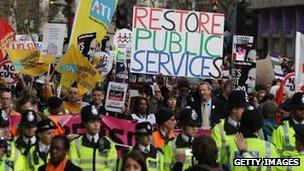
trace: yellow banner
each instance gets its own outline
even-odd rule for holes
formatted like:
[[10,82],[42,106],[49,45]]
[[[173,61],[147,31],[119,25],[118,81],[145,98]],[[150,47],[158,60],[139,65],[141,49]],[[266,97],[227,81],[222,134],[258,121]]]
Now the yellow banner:
[[74,23],[70,40],[70,45],[72,44],[80,50],[83,55],[87,57],[92,54],[89,49],[96,48],[96,42],[101,42],[105,35],[106,35],[108,26],[110,25],[115,11],[116,10],[117,0],[80,0],[79,2],[77,11],[75,15]]
[[57,65],[55,69],[60,73],[61,73],[61,78],[60,83],[63,87],[64,88],[68,88],[72,85],[74,81],[77,81],[77,86],[81,94],[83,94],[90,90],[95,86],[97,82],[101,82],[102,81],[102,77],[90,62],[78,51],[74,45],[72,45],[62,58],[60,62]]
[[46,63],[50,64],[51,63],[55,63],[55,56],[53,55],[44,55],[40,54],[39,59],[39,63]]
[[39,56],[40,56],[39,52],[38,52],[34,50],[22,50],[12,49],[8,48],[10,49],[6,49],[7,53],[8,53],[9,57],[13,64],[17,73],[25,74],[33,76],[38,76],[42,75],[48,71],[48,64],[43,64],[39,63]]

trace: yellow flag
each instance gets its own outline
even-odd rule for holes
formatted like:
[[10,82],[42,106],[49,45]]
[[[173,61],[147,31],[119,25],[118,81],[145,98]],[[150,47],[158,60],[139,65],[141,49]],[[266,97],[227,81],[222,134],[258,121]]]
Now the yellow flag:
[[55,69],[59,72],[61,73],[61,77],[60,84],[61,85],[65,88],[69,88],[74,81],[77,81],[77,86],[79,90],[80,94],[83,94],[90,90],[95,86],[97,82],[101,82],[102,81],[102,77],[90,62],[78,51],[74,45],[72,45],[62,58],[60,62],[57,65]]
[[43,64],[39,63],[39,59],[40,53],[35,50],[22,50],[12,49],[8,48],[10,49],[6,49],[7,53],[8,53],[9,57],[13,64],[17,73],[25,74],[33,76],[38,76],[42,75],[48,71],[48,64]]
[[90,48],[96,48],[96,42],[101,42],[107,32],[107,29],[110,24],[115,11],[116,10],[117,0],[80,0],[78,4],[77,12],[76,12],[70,40],[70,45],[72,44],[80,50],[84,56],[88,57],[90,55]]
[[53,55],[44,55],[40,54],[39,59],[39,63],[46,63],[50,64],[51,63],[55,63],[55,56]]

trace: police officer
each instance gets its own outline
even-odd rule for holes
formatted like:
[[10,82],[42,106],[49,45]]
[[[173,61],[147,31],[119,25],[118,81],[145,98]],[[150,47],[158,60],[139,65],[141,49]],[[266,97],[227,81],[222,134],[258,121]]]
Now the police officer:
[[152,133],[153,131],[152,126],[150,122],[142,122],[136,124],[135,129],[136,136],[137,142],[133,149],[137,149],[138,150],[144,155],[146,162],[148,170],[149,171],[163,171],[164,163],[164,157],[162,152],[160,149],[156,148],[152,145]]
[[228,104],[229,116],[225,119],[223,119],[211,129],[212,135],[216,143],[219,150],[220,152],[220,149],[225,147],[226,146],[221,146],[227,144],[225,143],[233,142],[234,138],[234,133],[235,135],[238,131],[242,114],[246,107],[250,105],[248,99],[246,92],[239,90],[235,90],[230,93],[228,97]]
[[37,114],[34,110],[25,110],[22,114],[20,123],[18,129],[19,133],[20,131],[20,136],[18,136],[16,140],[13,141],[12,146],[11,159],[14,163],[14,167],[15,171],[19,170],[22,171],[27,170],[25,169],[29,167],[27,165],[27,161],[26,157],[31,147],[35,145],[37,140],[35,134],[37,129],[37,125],[38,121]]
[[10,159],[11,153],[10,141],[9,143],[8,140],[2,137],[0,137],[0,170],[3,171],[13,171],[14,167],[13,169],[13,163]]
[[167,143],[175,137],[173,130],[176,125],[176,122],[175,117],[173,114],[173,112],[166,108],[162,108],[158,110],[156,117],[156,121],[158,125],[158,130],[154,132],[153,131],[152,137],[153,135],[153,143],[156,148],[163,148],[166,143]]
[[82,123],[86,129],[86,134],[72,141],[69,153],[69,157],[72,162],[80,167],[84,170],[101,171],[115,170],[116,168],[117,156],[117,152],[114,144],[109,138],[104,136],[100,134],[100,130],[101,124],[100,122],[101,116],[97,108],[93,105],[87,105],[81,109],[81,119]]
[[36,134],[39,142],[32,146],[28,154],[27,155],[27,160],[29,168],[29,170],[37,171],[39,167],[47,163],[50,157],[49,155],[50,147],[52,139],[54,136],[54,129],[57,127],[53,125],[53,124],[51,120],[47,118],[45,118],[38,122]]
[[12,135],[9,128],[10,124],[8,115],[6,111],[2,109],[0,109],[0,137],[1,137],[7,140],[11,140],[12,136]]
[[300,92],[296,92],[292,97],[290,104],[291,113],[290,117],[286,118],[286,120],[282,122],[282,124],[277,127],[273,132],[272,137],[272,143],[280,150],[282,158],[283,157],[287,157],[294,156],[298,155],[298,154],[295,147],[295,137],[293,136],[295,133],[293,127],[298,124],[303,124],[304,122],[304,94]]
[[263,171],[268,170],[277,170],[270,166],[262,166],[264,165],[256,166],[235,166],[233,160],[236,158],[276,158],[280,156],[275,146],[268,142],[261,139],[259,132],[260,132],[263,125],[263,120],[261,115],[258,110],[252,106],[248,106],[245,110],[242,115],[239,129],[241,133],[237,133],[236,136],[237,141],[235,142],[228,143],[229,148],[224,149],[221,154],[226,157],[221,157],[221,162],[227,166],[231,170],[259,170]]
[[182,129],[182,133],[181,133],[173,140],[168,143],[163,149],[165,161],[165,166],[164,166],[166,171],[175,170],[173,171],[183,170],[187,169],[194,164],[194,163],[191,151],[191,146],[197,131],[200,124],[198,120],[198,116],[194,109],[190,108],[192,107],[187,106],[186,108],[181,111],[180,120],[180,125]]
[[294,134],[295,138],[296,149],[298,153],[298,155],[297,156],[293,156],[293,158],[299,158],[300,160],[300,166],[286,166],[288,167],[284,170],[297,171],[303,171],[304,169],[304,162],[303,164],[304,158],[304,124],[299,124],[294,126],[295,136]]

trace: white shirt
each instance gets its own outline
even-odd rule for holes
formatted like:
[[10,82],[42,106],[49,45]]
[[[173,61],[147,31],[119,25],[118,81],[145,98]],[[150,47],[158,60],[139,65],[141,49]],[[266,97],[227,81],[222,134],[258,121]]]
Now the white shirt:
[[235,127],[236,127],[241,123],[234,121],[236,120],[233,120],[229,115],[228,119],[228,123]]
[[293,119],[292,119],[295,124],[304,124],[304,120],[300,123]]
[[50,145],[47,145],[43,144],[40,140],[38,144],[39,148],[39,152],[41,152],[48,153],[50,149]]
[[140,151],[146,154],[147,154],[146,149],[148,149],[148,154],[150,151],[150,145],[146,146],[146,147],[139,143],[138,147]]
[[99,134],[98,133],[96,134],[93,136],[92,136],[88,134],[86,134],[86,136],[91,143],[93,138],[94,138],[94,143],[97,143],[99,139]]
[[138,114],[139,115],[135,114],[131,114],[131,118],[132,116],[133,120],[137,120],[138,123],[145,122],[150,122],[152,126],[153,125],[156,123],[156,119],[154,114],[150,114],[145,117],[142,116]]
[[37,139],[36,140],[36,136],[31,137],[30,139],[28,138],[27,138],[24,136],[22,136],[23,141],[28,145],[30,144],[28,144],[29,140],[31,140],[31,145],[35,144]]

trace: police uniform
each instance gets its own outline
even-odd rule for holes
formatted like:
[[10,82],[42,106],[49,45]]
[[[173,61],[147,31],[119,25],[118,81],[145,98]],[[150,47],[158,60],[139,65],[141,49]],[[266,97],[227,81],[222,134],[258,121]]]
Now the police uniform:
[[[272,134],[272,143],[280,150],[282,158],[283,157],[292,157],[296,155],[298,155],[298,153],[295,148],[295,139],[293,135],[295,134],[294,127],[295,125],[300,124],[304,124],[303,120],[302,123],[297,122],[294,118],[293,113],[287,120],[283,121],[281,125],[280,125],[275,129],[274,130]],[[291,100],[290,104],[291,104],[290,108],[304,108],[304,94],[299,92],[294,94]]]
[[[29,170],[37,171],[39,167],[47,163],[50,158],[49,149],[50,151],[50,144],[45,144],[41,141],[37,140],[39,141],[33,146],[31,148],[28,153],[26,158],[28,163]],[[42,120],[38,122],[36,134],[38,134],[39,132],[48,131],[46,130],[56,129],[56,125],[55,127],[50,119],[42,119]]]
[[[131,149],[128,151],[136,150],[140,151],[143,155],[145,158],[146,164],[148,171],[163,171],[164,169],[164,158],[162,150],[153,146],[154,145],[150,144],[147,146],[142,145],[140,142],[137,142],[135,146]],[[151,135],[153,131],[153,130],[152,126],[150,122],[142,122],[136,124],[135,129],[136,136],[149,135]],[[120,170],[122,162],[120,162],[120,166],[118,170]],[[122,161],[124,158],[124,156],[121,157],[123,158],[119,161]]]
[[[93,136],[86,134],[72,141],[69,153],[69,158],[74,164],[80,166],[83,170],[102,171],[106,171],[115,170],[116,168],[117,156],[117,152],[114,144],[109,138],[101,135],[99,133]],[[100,120],[101,116],[97,109],[94,105],[87,105],[81,109],[81,114],[82,124],[92,120]]]
[[239,151],[235,143],[235,142],[228,143],[226,148],[222,151],[221,155],[221,163],[223,164],[231,170],[243,171],[252,170],[258,170],[262,171],[271,170],[277,170],[279,169],[269,166],[235,166],[232,161],[236,158],[278,158],[279,154],[275,146],[268,142],[258,138],[255,134],[258,131],[262,129],[263,123],[262,117],[258,110],[251,106],[250,105],[243,113],[241,118],[240,131],[244,136],[247,147],[247,149],[243,149]]
[[13,171],[14,167],[13,169],[13,162],[10,158],[11,154],[11,143],[7,140],[2,137],[0,137],[0,148],[4,148],[5,149],[5,153],[2,157],[1,159],[0,157],[0,170],[3,171]]
[[[8,129],[10,125],[9,117],[7,112],[5,110],[1,109],[0,110],[0,128],[4,129]],[[11,138],[11,135],[7,135],[3,133],[5,132],[1,132],[0,137],[1,137],[7,140],[11,140],[12,136]]]
[[[165,161],[165,171],[176,170],[174,171],[181,170],[185,170],[192,166],[195,164],[194,159],[192,155],[186,153],[186,159],[184,163],[176,162],[176,155],[178,150],[190,151],[191,150],[191,146],[194,139],[195,138],[188,135],[186,135],[183,131],[182,133],[178,135],[175,139],[171,141],[167,144],[165,146],[163,149]],[[186,125],[198,127],[200,124],[198,120],[198,116],[194,109],[193,110],[191,107],[187,107],[181,111],[180,120],[180,124],[186,126]]]
[[[304,151],[299,151],[297,155],[291,157],[295,158],[299,158],[300,160],[300,165],[298,166],[291,166],[283,167],[282,171],[283,170],[292,171],[303,171],[304,169]],[[303,143],[304,143],[304,126],[303,124],[299,124],[294,126],[295,135],[294,136],[298,139]]]
[[[165,145],[166,144],[175,137],[173,130],[171,130],[167,133],[166,133],[162,130],[159,128],[158,130],[153,132],[152,137],[153,135],[153,143],[156,148],[158,148],[162,149]],[[157,113],[156,117],[156,121],[158,125],[162,125],[163,124],[169,120],[174,116],[172,111],[171,111],[166,108],[161,108]]]
[[[35,145],[37,140],[36,136],[30,137],[25,137],[24,135],[20,135],[16,140],[14,140],[12,144],[11,159],[13,162],[15,171],[26,171],[28,167],[28,165],[26,157],[29,152],[30,148]],[[27,110],[22,113],[20,124],[20,127],[24,127],[29,128],[36,127],[38,122],[37,114],[35,111],[31,110]]]
[[[221,119],[219,123],[212,127],[211,131],[211,135],[215,141],[220,152],[220,149],[225,148],[225,144],[232,142],[234,142],[234,136],[239,130],[239,122],[238,122],[234,120],[229,116],[225,119]],[[246,92],[238,90],[234,90],[236,91],[231,92],[228,97],[229,101],[228,105],[229,109],[231,109],[235,107],[245,107],[249,106],[249,103],[248,98]]]

